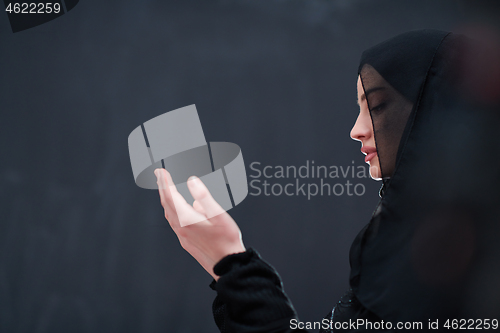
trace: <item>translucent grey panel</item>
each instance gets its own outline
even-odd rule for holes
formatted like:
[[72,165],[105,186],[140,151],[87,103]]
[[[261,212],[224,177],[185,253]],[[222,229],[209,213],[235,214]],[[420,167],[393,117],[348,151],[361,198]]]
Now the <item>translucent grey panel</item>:
[[247,177],[245,169],[244,161],[240,150],[238,154],[235,159],[224,167],[227,179],[229,183],[230,188],[233,199],[235,205],[237,205],[244,200],[248,193],[248,188]]
[[159,161],[164,158],[200,146],[206,145],[206,141],[195,105],[191,105],[168,112],[154,118],[144,123],[145,130],[153,156],[155,162]]
[[136,179],[136,184],[140,187],[146,189],[156,189],[158,188],[157,183],[157,179],[154,173],[154,170],[158,168],[162,168],[162,166],[161,161],[148,166],[148,167],[141,172]]
[[210,142],[210,146],[215,169],[224,168],[233,199],[235,205],[239,204],[248,195],[248,189],[246,173],[241,151],[237,144],[226,142]]
[[147,146],[142,132],[141,125],[133,130],[130,134],[128,138],[128,143],[130,159],[133,173],[135,180],[143,170],[147,168],[151,165],[151,161]]
[[233,143],[227,142],[210,142],[210,147],[212,155],[215,170],[222,168],[236,158],[240,150],[239,146]]
[[[226,211],[232,208],[231,200],[227,185],[229,185],[235,205],[244,200],[248,193],[246,173],[241,151],[238,145],[227,142],[220,142],[210,143],[210,149],[205,139],[195,105],[185,107],[171,111],[154,118],[144,123],[145,136],[140,126],[133,130],[129,136],[129,150],[132,168],[136,184],[142,188],[153,189],[158,189],[156,177],[154,173],[154,169],[165,167],[171,175],[178,192],[182,195],[187,203],[192,205],[194,200],[187,186],[187,179],[194,175],[200,178],[210,192],[215,201]],[[192,209],[180,210],[191,215],[179,217],[183,226],[199,222],[207,218]],[[149,142],[150,148],[146,145],[146,137]],[[207,214],[220,214],[220,212],[216,213],[207,212]],[[212,156],[213,166],[210,157],[210,151]]]
[[[212,196],[215,200],[222,208],[225,211],[231,210],[232,206],[225,182],[221,171],[220,169],[216,171],[199,178],[205,185],[209,190]],[[176,184],[177,191],[185,198],[187,203],[191,205],[193,204],[194,200],[190,193],[186,183]],[[182,214],[179,217],[180,226],[184,226],[200,222],[205,218],[200,215],[199,219],[193,219],[191,215],[189,219],[183,219]],[[176,205],[176,211],[179,212],[181,208]],[[207,214],[207,218],[214,217],[209,214]]]
[[190,149],[164,159],[165,169],[169,171],[175,184],[186,182],[189,177],[194,175],[200,177],[210,173],[213,171],[211,166],[210,157],[207,144],[196,148]]

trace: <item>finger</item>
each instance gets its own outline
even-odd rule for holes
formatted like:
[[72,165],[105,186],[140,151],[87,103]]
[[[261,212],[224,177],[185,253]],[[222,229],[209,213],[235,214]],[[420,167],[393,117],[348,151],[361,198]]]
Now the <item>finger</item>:
[[186,226],[205,221],[207,220],[206,216],[195,210],[191,205],[187,203],[183,196],[177,192],[172,193],[172,194],[176,209],[179,226],[182,227]]
[[162,205],[164,206],[167,219],[174,230],[177,230],[177,228],[193,224],[199,222],[205,221],[206,219],[205,215],[198,213],[193,207],[187,203],[185,199],[177,190],[170,174],[166,169],[158,169],[154,172],[157,175],[160,194],[162,201]]
[[157,175],[157,179],[160,179],[161,181],[162,182],[158,184],[164,189],[168,187],[171,193],[172,192],[177,192],[177,189],[175,183],[174,183],[170,173],[165,169],[161,168],[159,168],[155,170],[155,175]]
[[193,208],[201,214],[205,215],[206,217],[206,213],[204,209],[199,202],[195,200],[193,203]]
[[164,209],[166,218],[172,227],[178,226],[178,217],[175,204],[173,198],[172,194],[176,192],[175,184],[172,188],[168,185],[169,181],[173,184],[171,177],[167,170],[163,169],[156,169],[154,172],[157,177],[157,182],[160,196],[161,204]]
[[215,217],[226,212],[215,200],[210,193],[208,189],[198,177],[193,176],[188,179],[188,187],[194,199],[198,202],[201,207],[205,212],[205,217],[210,218]]

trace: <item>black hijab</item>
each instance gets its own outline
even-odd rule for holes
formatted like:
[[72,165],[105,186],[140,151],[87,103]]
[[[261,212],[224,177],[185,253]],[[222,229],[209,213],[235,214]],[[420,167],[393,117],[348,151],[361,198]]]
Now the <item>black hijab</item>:
[[498,99],[484,101],[470,87],[470,68],[489,65],[475,62],[463,55],[489,51],[484,47],[460,35],[434,30],[422,30],[402,34],[365,51],[362,56],[359,71],[372,119],[377,150],[383,177],[391,179],[385,184],[382,198],[369,223],[356,238],[350,252],[351,269],[350,282],[353,293],[363,307],[384,321],[422,321],[424,330],[430,321],[438,319],[441,330],[447,319],[473,319],[500,318],[500,212],[500,195],[499,149],[500,103]]

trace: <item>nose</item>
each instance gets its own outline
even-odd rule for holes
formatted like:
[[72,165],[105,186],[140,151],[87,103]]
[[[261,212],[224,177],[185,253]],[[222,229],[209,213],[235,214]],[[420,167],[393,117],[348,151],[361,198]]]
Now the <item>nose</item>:
[[350,133],[351,139],[362,142],[367,140],[371,138],[373,130],[373,127],[370,115],[366,112],[360,112],[354,125]]

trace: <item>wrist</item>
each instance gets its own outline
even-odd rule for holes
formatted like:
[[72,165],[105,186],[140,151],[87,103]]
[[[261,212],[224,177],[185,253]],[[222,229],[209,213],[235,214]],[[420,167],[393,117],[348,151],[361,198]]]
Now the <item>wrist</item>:
[[225,254],[220,257],[220,259],[215,261],[213,266],[212,269],[213,274],[211,274],[216,282],[217,281],[219,280],[220,276],[215,273],[215,266],[225,259],[231,257],[243,254],[247,251],[243,245],[241,246],[237,246],[233,248],[228,250]]
[[226,274],[234,268],[241,266],[243,266],[260,257],[260,256],[253,248],[249,248],[242,252],[238,252],[227,255],[214,265],[213,270],[214,274],[219,277]]
[[223,251],[217,255],[214,256],[214,261],[213,265],[215,266],[218,263],[223,259],[227,257],[232,255],[246,252],[246,249],[241,241],[238,243],[233,244],[224,247]]

